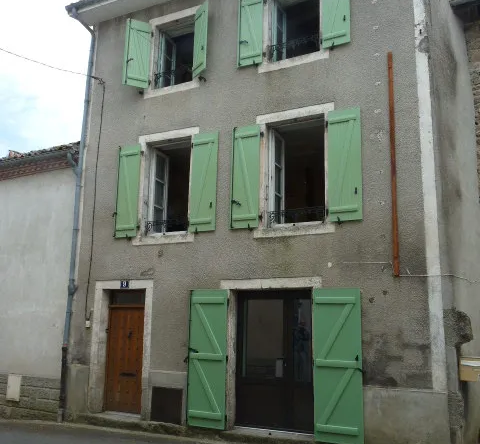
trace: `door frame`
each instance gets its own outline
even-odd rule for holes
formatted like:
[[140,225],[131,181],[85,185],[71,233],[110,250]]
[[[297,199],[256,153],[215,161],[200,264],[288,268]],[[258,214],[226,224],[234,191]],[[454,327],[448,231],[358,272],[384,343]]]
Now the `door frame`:
[[227,354],[228,358],[227,362],[226,383],[226,409],[227,421],[226,426],[227,430],[235,429],[236,417],[236,358],[237,348],[236,337],[237,333],[238,301],[237,292],[243,290],[284,290],[288,289],[309,290],[313,292],[313,288],[322,288],[322,277],[315,277],[283,278],[261,279],[231,280],[222,280],[219,287],[228,291],[227,328]]
[[[108,335],[107,331],[109,318],[110,290],[122,290],[120,281],[96,281],[95,290],[91,340],[90,361],[88,393],[88,407],[90,412],[97,413],[104,411]],[[151,347],[151,328],[153,293],[153,280],[129,280],[129,290],[145,290],[143,351],[142,362],[142,376],[141,419],[149,420],[151,405],[151,392],[149,388],[150,355]]]

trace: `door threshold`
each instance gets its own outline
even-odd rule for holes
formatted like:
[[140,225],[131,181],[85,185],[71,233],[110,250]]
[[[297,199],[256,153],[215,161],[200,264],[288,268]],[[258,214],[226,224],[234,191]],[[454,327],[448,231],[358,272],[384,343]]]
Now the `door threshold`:
[[314,439],[314,435],[309,433],[301,432],[297,432],[277,430],[240,426],[235,426],[231,433],[236,434],[234,433],[253,436],[257,437],[261,437],[280,438],[293,440],[306,441],[304,440],[313,441]]
[[141,417],[141,415],[139,414],[135,414],[123,412],[109,411],[104,411],[104,412],[96,414],[97,416],[106,418],[111,419],[115,419],[125,421],[129,421],[133,422],[140,421]]

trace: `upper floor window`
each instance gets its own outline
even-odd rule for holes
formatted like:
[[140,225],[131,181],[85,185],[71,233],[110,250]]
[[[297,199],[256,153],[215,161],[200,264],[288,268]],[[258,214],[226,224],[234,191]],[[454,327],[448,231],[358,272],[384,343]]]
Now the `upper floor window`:
[[152,90],[174,86],[187,83],[198,77],[206,69],[207,51],[208,1],[201,5],[154,19],[147,23],[132,19],[127,19],[126,28],[125,56],[123,68],[123,84],[145,89]]
[[176,22],[173,27],[159,27],[157,31],[158,34],[157,41],[158,50],[156,52],[156,71],[154,74],[154,88],[160,88],[172,86],[192,81],[193,77],[192,74],[194,55],[194,16],[190,16],[180,25]]
[[319,51],[320,47],[320,0],[274,0],[271,4],[271,13],[272,27],[271,42],[269,46],[268,56],[269,60],[278,61]]

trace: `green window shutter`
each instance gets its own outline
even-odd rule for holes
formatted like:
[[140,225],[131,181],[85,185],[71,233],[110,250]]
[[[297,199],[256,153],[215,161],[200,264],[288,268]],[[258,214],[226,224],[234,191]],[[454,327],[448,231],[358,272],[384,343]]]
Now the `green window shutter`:
[[362,204],[362,178],[361,133],[360,108],[328,112],[328,200],[329,220],[333,222],[343,221],[362,220],[363,215]]
[[195,16],[194,39],[194,55],[192,73],[194,78],[206,69],[207,65],[207,51],[208,29],[208,1],[207,1],[197,9]]
[[123,70],[123,84],[140,88],[148,88],[149,84],[151,49],[151,29],[150,24],[131,19],[127,19],[126,28],[126,35],[124,59]]
[[260,127],[257,125],[234,129],[232,179],[231,214],[231,228],[236,229],[258,227],[260,172]]
[[117,194],[115,225],[115,238],[135,237],[137,233],[138,217],[138,205],[140,166],[141,149],[140,145],[121,147],[119,155]]
[[350,33],[350,0],[321,0],[322,14],[322,44],[323,48],[331,48],[351,42]]
[[193,140],[190,193],[190,199],[189,203],[190,207],[189,228],[190,232],[215,231],[216,201],[217,171],[218,143],[218,132],[214,133],[199,134],[194,136]]
[[191,296],[188,370],[187,421],[189,426],[201,427],[221,430],[225,430],[226,359],[227,325],[227,304],[228,294],[226,290],[193,290]]
[[262,63],[263,28],[263,0],[239,0],[239,21],[238,30],[239,34],[238,41],[237,63],[239,67]]
[[314,388],[314,427],[316,440],[324,443],[364,444],[364,436],[361,324],[361,298],[359,289],[328,289],[314,289],[313,320]]

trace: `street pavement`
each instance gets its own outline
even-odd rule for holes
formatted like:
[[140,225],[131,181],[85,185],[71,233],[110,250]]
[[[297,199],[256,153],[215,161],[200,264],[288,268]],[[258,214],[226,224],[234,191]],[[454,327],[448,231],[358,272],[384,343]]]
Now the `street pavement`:
[[51,423],[11,421],[0,421],[0,444],[101,444],[145,444],[149,443],[164,444],[191,444],[201,441],[189,440],[182,438],[159,436],[143,433],[119,431],[110,429],[97,428],[89,426],[67,425],[59,425]]

